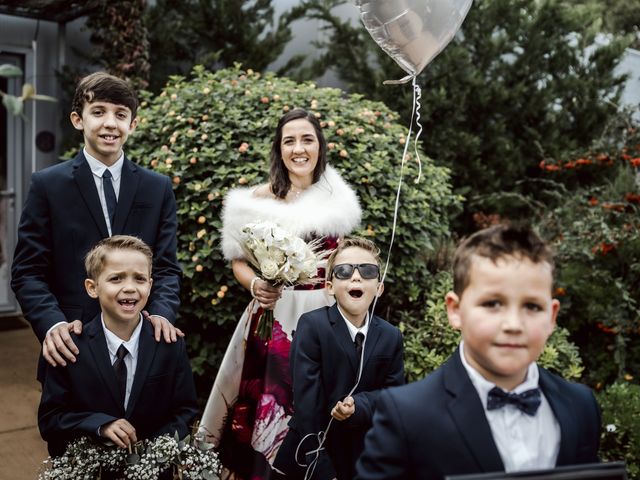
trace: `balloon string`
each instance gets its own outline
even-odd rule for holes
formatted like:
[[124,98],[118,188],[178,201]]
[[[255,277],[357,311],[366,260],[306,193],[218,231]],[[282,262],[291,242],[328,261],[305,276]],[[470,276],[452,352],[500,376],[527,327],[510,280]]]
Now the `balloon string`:
[[[383,283],[387,274],[390,262],[392,248],[394,243],[397,226],[400,199],[408,148],[410,144],[414,118],[418,129],[414,143],[414,147],[419,167],[419,173],[415,183],[419,182],[422,170],[417,148],[417,142],[422,132],[422,128],[420,124],[420,106],[421,90],[414,77],[412,82],[413,88],[413,104],[410,123],[401,161],[400,171],[395,201],[392,229],[392,233],[384,269],[381,281]],[[310,433],[304,436],[300,441],[297,446],[295,454],[295,460],[298,465],[302,467],[306,467],[304,480],[308,480],[312,477],[318,462],[321,451],[324,450],[324,444],[328,434],[334,418],[331,417],[324,431],[316,433]],[[314,455],[308,464],[302,464],[298,461],[300,449],[305,440],[311,437],[315,437],[318,441],[318,447],[305,453],[305,455]],[[359,361],[359,365],[356,382],[346,397],[351,396],[357,388],[361,379],[366,341],[365,338]],[[379,296],[376,296],[370,311],[369,318],[373,316]]]
[[421,136],[422,132],[422,126],[420,122],[420,111],[421,105],[420,101],[421,97],[421,89],[414,78],[413,82],[414,94],[415,120],[416,125],[418,130],[415,137],[414,142],[414,149],[419,170],[418,172],[418,176],[413,183],[419,183],[422,173],[422,168],[420,156],[418,150],[418,141]]
[[[388,272],[393,244],[394,244],[396,231],[402,184],[408,148],[410,144],[410,139],[412,134],[413,120],[416,114],[417,107],[419,107],[418,96],[420,89],[417,85],[415,76],[413,79],[413,104],[412,108],[411,119],[402,157],[398,184],[395,201],[392,229],[392,233],[384,269],[381,281],[384,282]],[[371,312],[373,313],[378,299],[376,296]]]

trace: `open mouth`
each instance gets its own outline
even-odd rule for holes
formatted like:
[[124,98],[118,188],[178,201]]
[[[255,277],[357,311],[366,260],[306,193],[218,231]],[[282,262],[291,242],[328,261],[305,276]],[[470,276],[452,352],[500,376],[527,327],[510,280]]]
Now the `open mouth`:
[[100,138],[104,139],[105,141],[112,142],[117,141],[115,140],[119,137],[118,136],[112,135],[100,135]]
[[119,302],[117,303],[124,308],[123,309],[130,311],[133,311],[138,301],[134,299],[125,299],[117,301]]
[[294,162],[292,163],[301,164],[307,162],[308,159],[306,158],[295,158],[291,160]]
[[358,289],[353,289],[348,291],[349,295],[353,298],[361,298],[363,294],[363,291]]

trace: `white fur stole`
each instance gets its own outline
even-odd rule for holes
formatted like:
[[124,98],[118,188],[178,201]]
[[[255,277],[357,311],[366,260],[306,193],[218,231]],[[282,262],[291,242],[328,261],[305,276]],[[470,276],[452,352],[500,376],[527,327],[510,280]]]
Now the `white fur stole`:
[[278,199],[257,197],[253,195],[255,187],[247,188],[243,187],[230,190],[225,197],[222,215],[223,225],[221,232],[222,251],[227,260],[245,257],[240,241],[240,231],[248,223],[262,221],[273,221],[293,234],[302,237],[312,234],[320,236],[340,236],[349,234],[360,223],[361,210],[357,196],[351,188],[331,166],[328,165],[320,180],[303,191],[295,201],[288,202]]

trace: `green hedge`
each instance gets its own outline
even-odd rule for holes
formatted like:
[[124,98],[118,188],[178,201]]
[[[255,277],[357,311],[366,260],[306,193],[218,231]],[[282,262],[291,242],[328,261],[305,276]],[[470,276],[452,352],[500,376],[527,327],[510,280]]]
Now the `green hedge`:
[[[263,75],[237,66],[212,73],[196,66],[190,78],[172,77],[159,95],[143,94],[138,127],[130,141],[132,158],[173,179],[178,208],[178,253],[184,272],[180,326],[185,330],[195,372],[203,377],[209,386],[232,330],[249,299],[249,294],[238,286],[219,248],[222,200],[229,188],[258,184],[267,180],[268,162],[271,140],[279,117],[291,108],[302,107],[312,112],[320,119],[328,144],[328,159],[357,190],[363,209],[362,234],[372,238],[385,253],[390,241],[394,202],[407,126],[399,123],[397,115],[382,104],[368,101],[357,95],[348,96],[338,89],[318,88],[312,83],[299,84],[272,74]],[[414,154],[407,164],[396,237],[385,294],[377,310],[394,321],[403,312],[422,316],[424,311],[424,292],[432,278],[426,261],[434,239],[448,236],[448,219],[452,210],[459,208],[460,199],[451,194],[448,169],[435,166],[429,157],[421,155],[423,174],[421,182],[416,185],[417,165]]]
[[604,461],[625,461],[630,479],[640,479],[640,386],[628,383],[614,383],[598,395],[598,401],[602,410],[603,429],[601,439],[600,457]]

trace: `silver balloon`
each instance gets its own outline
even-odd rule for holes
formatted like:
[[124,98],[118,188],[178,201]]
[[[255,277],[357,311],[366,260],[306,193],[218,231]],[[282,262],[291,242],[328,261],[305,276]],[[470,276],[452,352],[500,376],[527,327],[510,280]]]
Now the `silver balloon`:
[[406,71],[409,75],[398,82],[404,83],[419,74],[429,62],[445,48],[460,27],[471,5],[472,0],[355,0],[364,26],[378,45]]

